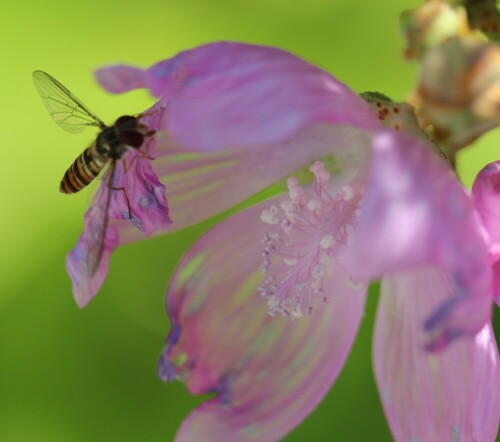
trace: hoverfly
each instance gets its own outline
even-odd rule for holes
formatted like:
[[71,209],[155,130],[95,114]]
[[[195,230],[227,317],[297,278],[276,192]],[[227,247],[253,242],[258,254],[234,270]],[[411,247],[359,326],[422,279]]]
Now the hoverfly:
[[133,157],[130,167],[135,158],[144,158],[153,159],[140,149],[146,138],[154,136],[155,130],[149,130],[147,126],[141,123],[141,118],[149,114],[141,114],[137,116],[120,116],[112,126],[107,126],[64,86],[50,75],[37,69],[33,74],[34,83],[53,120],[64,130],[71,133],[79,133],[89,126],[99,127],[100,131],[95,140],[73,163],[66,172],[60,184],[60,191],[67,194],[76,193],[88,185],[109,162],[109,177],[107,181],[107,188],[103,206],[98,208],[92,223],[93,229],[87,241],[88,250],[87,263],[87,270],[90,278],[94,275],[98,267],[103,251],[107,228],[111,191],[115,190],[123,192],[128,206],[129,218],[132,218],[129,199],[124,187],[112,187],[117,163],[123,157],[125,173],[127,171],[124,156],[131,149],[135,149],[140,152],[140,156]]

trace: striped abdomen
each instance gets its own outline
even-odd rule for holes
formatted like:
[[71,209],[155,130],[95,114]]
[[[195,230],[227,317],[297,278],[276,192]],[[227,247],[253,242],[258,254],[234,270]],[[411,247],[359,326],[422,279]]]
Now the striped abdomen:
[[61,193],[76,193],[89,184],[99,173],[103,168],[107,162],[105,159],[104,161],[92,154],[93,145],[84,151],[74,162],[66,172],[61,182],[60,189]]

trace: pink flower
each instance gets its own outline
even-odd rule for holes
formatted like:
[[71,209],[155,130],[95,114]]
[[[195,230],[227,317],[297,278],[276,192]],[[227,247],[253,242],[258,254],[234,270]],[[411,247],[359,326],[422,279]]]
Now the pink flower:
[[[109,91],[120,92],[142,86],[169,103],[163,119],[151,128],[164,132],[155,145],[153,168],[168,188],[169,206],[174,229],[190,225],[230,207],[288,175],[288,192],[254,205],[228,218],[197,242],[182,261],[169,288],[166,305],[173,324],[159,366],[161,379],[181,378],[193,394],[214,392],[218,395],[191,413],[180,429],[176,440],[277,440],[284,436],[312,411],[335,380],[349,352],[363,314],[367,283],[373,278],[384,276],[374,342],[374,370],[388,420],[396,440],[495,440],[500,414],[500,373],[498,353],[490,322],[497,262],[495,202],[498,198],[491,168],[479,175],[472,198],[439,156],[419,137],[385,126],[366,102],[331,75],[281,50],[234,43],[216,43],[181,53],[146,70],[121,66],[98,70],[98,79]],[[138,239],[129,224],[120,225],[119,238]],[[387,112],[400,112],[398,106],[384,105]]]

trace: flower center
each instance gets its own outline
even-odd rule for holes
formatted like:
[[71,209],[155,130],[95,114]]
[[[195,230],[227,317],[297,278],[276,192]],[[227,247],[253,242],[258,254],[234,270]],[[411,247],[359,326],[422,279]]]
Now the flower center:
[[[267,298],[269,314],[273,316],[279,313],[291,319],[301,318],[304,314],[311,314],[315,305],[327,303],[330,294],[325,286],[326,280],[331,269],[336,250],[345,243],[349,232],[355,225],[356,213],[363,190],[353,184],[344,184],[336,192],[332,191],[331,175],[322,162],[318,161],[308,169],[314,174],[314,182],[308,191],[299,185],[296,178],[289,178],[287,182],[289,199],[281,202],[280,207],[272,206],[261,213],[261,220],[271,225],[272,229],[262,240],[264,247],[262,252],[264,260],[261,269],[266,276],[263,282],[258,289],[262,297]],[[351,288],[364,288],[355,280],[349,277],[345,282]]]

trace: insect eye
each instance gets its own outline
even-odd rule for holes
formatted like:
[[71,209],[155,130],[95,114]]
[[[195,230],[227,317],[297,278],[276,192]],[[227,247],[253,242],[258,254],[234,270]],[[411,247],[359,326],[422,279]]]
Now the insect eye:
[[144,141],[144,135],[139,132],[135,131],[124,131],[119,133],[119,138],[122,143],[135,148],[140,148]]
[[120,127],[121,126],[129,126],[130,123],[136,121],[136,118],[131,116],[121,116],[116,120],[115,125],[116,126]]

